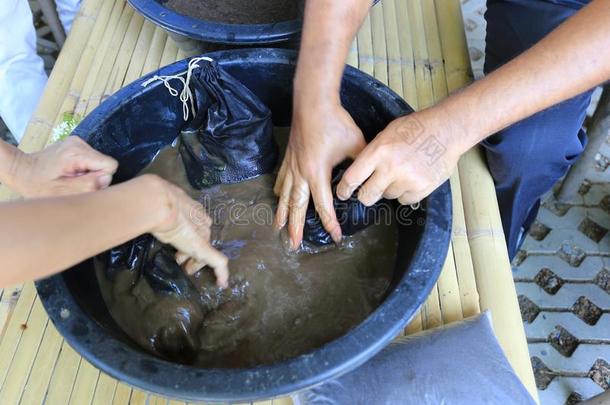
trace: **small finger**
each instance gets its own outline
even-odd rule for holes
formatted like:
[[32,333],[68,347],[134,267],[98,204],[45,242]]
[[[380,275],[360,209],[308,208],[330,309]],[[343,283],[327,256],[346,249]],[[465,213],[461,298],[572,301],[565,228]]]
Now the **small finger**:
[[278,229],[283,228],[286,224],[288,220],[289,212],[290,197],[293,183],[293,177],[291,173],[287,173],[285,177],[284,182],[280,191],[279,196],[278,205],[275,218],[275,222],[274,226]]
[[327,176],[322,176],[310,185],[312,197],[315,205],[316,210],[320,218],[324,228],[331,236],[331,237],[336,244],[340,243],[342,238],[342,232],[341,227],[337,219],[334,207],[332,192],[330,184],[330,174]]
[[367,153],[368,147],[362,151],[358,157],[345,172],[337,187],[336,191],[338,199],[345,200],[349,199],[354,192],[374,171],[377,165],[376,159],[369,153]]
[[217,281],[217,286],[224,288],[228,287],[229,273],[228,262],[228,258],[222,253],[207,243],[203,248],[202,255],[202,260],[203,260],[214,269],[214,271]]
[[388,173],[383,173],[378,168],[362,186],[358,192],[358,198],[361,203],[366,206],[371,206],[373,205],[382,198],[384,192],[391,182],[392,180]]
[[300,245],[302,240],[304,224],[310,195],[309,186],[304,180],[301,180],[293,186],[290,198],[290,202],[289,223],[288,227],[291,243],[291,249],[296,250]]

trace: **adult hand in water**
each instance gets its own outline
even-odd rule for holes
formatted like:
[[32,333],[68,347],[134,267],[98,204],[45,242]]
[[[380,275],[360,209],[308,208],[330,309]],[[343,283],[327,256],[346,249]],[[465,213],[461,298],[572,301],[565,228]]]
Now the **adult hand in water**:
[[460,138],[457,128],[452,128],[441,111],[426,110],[393,121],[364,149],[345,173],[337,187],[337,196],[345,201],[357,190],[357,197],[365,206],[371,206],[382,198],[391,199],[398,199],[401,204],[414,204],[425,198],[448,178],[454,170],[460,155],[465,149],[453,140]]
[[205,212],[201,204],[193,200],[180,188],[155,176],[154,181],[160,182],[165,200],[165,214],[161,217],[161,221],[150,231],[159,241],[173,245],[177,249],[176,260],[188,274],[193,274],[207,266],[213,267],[218,286],[227,287],[229,274],[227,257],[211,246],[211,229],[212,221]]
[[340,242],[342,235],[340,225],[337,220],[333,204],[333,196],[331,188],[332,168],[347,158],[355,158],[366,144],[362,133],[347,111],[343,109],[338,102],[306,103],[306,108],[295,105],[290,137],[285,157],[280,169],[274,190],[279,199],[275,222],[278,228],[284,227],[287,223],[292,249],[297,249],[301,244],[306,213],[311,194],[317,211],[324,227],[336,243]]
[[13,161],[6,176],[5,183],[26,198],[36,198],[74,194],[99,190],[108,187],[117,168],[117,161],[95,150],[79,137],[71,136],[64,140],[56,143],[37,153],[27,154],[12,148]]

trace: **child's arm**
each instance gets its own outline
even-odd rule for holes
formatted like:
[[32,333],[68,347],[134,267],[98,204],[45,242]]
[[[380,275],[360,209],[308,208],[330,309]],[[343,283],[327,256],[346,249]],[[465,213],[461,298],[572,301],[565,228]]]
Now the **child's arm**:
[[181,189],[153,175],[146,175],[102,191],[78,195],[0,204],[0,286],[41,278],[63,270],[103,251],[127,241],[143,233],[151,233],[161,241],[175,246],[180,253],[181,264],[187,256],[186,271],[193,272],[207,265],[214,267],[219,285],[226,286],[228,278],[227,258],[210,246],[210,220],[201,209],[201,205],[188,197]]

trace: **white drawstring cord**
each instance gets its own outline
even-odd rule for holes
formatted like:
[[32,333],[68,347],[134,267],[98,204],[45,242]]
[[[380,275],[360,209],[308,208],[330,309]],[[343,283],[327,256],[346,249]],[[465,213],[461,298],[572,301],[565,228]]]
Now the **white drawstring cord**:
[[[213,59],[206,57],[198,57],[190,60],[186,71],[174,75],[162,76],[155,75],[151,78],[143,83],[142,86],[146,87],[150,84],[156,81],[161,81],[168,90],[170,94],[175,97],[178,95],[183,107],[183,117],[186,122],[189,117],[189,103],[190,101],[190,106],[193,116],[195,115],[196,111],[194,98],[190,86],[190,81],[194,70],[200,67],[199,62],[204,61],[213,62]],[[172,79],[178,80],[182,83],[183,87],[182,91],[180,92],[171,86],[170,81]],[[187,78],[183,78],[184,74]]]

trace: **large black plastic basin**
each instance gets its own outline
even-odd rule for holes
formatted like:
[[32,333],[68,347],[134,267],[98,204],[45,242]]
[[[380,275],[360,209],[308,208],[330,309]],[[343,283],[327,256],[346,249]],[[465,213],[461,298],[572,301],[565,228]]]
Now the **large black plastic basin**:
[[[312,386],[352,370],[370,358],[400,333],[429,294],[438,278],[448,250],[451,222],[451,203],[450,188],[446,182],[423,202],[423,209],[399,221],[399,251],[392,284],[382,304],[366,320],[343,336],[309,353],[275,364],[248,369],[205,369],[172,363],[155,357],[136,346],[117,326],[109,315],[101,296],[91,259],[63,273],[37,282],[38,293],[52,321],[71,346],[94,365],[112,376],[144,390],[186,400],[206,400],[243,401],[274,397]],[[120,165],[115,181],[119,182],[132,178],[150,161],[158,150],[172,142],[183,124],[182,109],[177,98],[171,97],[163,85],[157,82],[145,88],[141,85],[150,75],[119,91],[91,113],[74,132],[97,149],[118,159]],[[290,125],[292,86],[296,55],[293,51],[261,49],[216,52],[208,55],[257,94],[271,108],[275,125]],[[412,111],[402,99],[378,81],[355,69],[348,67],[343,80],[342,99],[345,106],[370,140],[393,119]],[[184,71],[188,61],[181,61],[161,69],[159,74],[168,75]]]

